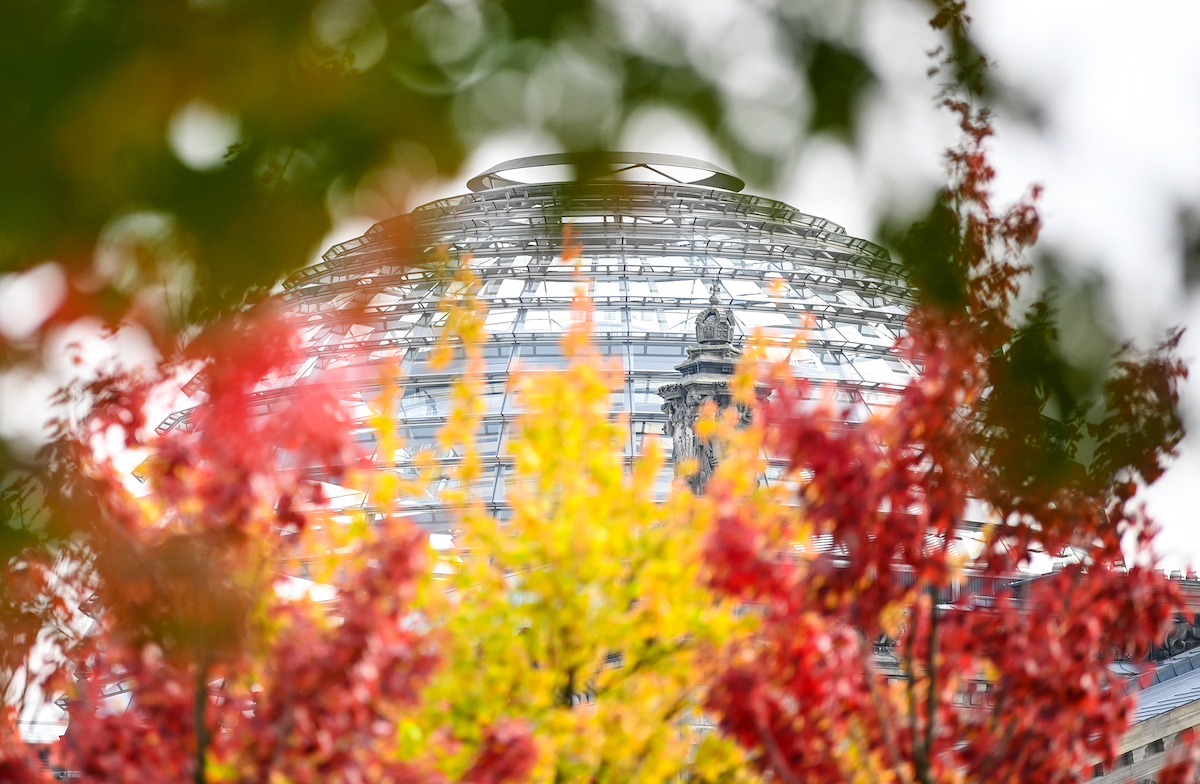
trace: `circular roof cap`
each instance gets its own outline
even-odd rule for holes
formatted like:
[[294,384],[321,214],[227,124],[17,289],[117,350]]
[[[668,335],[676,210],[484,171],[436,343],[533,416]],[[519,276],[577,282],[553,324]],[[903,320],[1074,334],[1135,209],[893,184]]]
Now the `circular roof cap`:
[[[690,185],[717,188],[737,192],[745,187],[744,181],[712,164],[700,160],[679,156],[655,153],[613,152],[602,155],[607,171],[591,180]],[[473,192],[525,184],[542,184],[574,181],[576,156],[568,154],[549,154],[515,159],[503,162],[472,178],[467,187]]]

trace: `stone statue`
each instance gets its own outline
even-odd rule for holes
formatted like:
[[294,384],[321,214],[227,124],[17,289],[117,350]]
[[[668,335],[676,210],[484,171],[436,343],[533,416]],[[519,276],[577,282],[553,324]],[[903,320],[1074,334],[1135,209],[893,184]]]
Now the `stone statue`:
[[[682,376],[681,381],[660,387],[658,393],[664,400],[662,410],[668,416],[667,433],[673,440],[673,461],[677,467],[685,461],[694,460],[698,468],[687,479],[694,493],[701,494],[721,459],[719,444],[696,437],[694,426],[702,408],[711,400],[720,412],[734,404],[729,384],[741,352],[733,345],[736,321],[731,310],[719,308],[719,286],[715,281],[711,289],[708,307],[701,311],[695,319],[696,345],[687,347],[688,359],[676,367]],[[739,421],[744,425],[749,423],[752,412],[751,406],[738,405]],[[763,387],[756,390],[760,399],[765,398],[770,391]]]

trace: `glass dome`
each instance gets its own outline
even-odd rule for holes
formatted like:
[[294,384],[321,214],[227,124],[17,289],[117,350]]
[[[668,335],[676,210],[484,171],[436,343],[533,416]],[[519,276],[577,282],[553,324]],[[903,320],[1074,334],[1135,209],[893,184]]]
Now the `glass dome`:
[[[287,394],[287,384],[334,379],[345,401],[361,419],[381,396],[385,368],[400,367],[403,381],[395,416],[407,448],[391,456],[374,454],[378,467],[413,476],[412,456],[421,449],[438,449],[436,435],[446,414],[455,365],[435,371],[429,363],[440,324],[438,277],[426,261],[442,248],[452,259],[470,256],[487,309],[485,416],[478,438],[484,466],[475,494],[497,515],[506,516],[506,445],[519,411],[507,377],[519,365],[524,373],[566,366],[558,342],[565,327],[583,316],[572,308],[572,297],[582,278],[595,305],[595,346],[625,367],[624,386],[612,396],[612,409],[628,420],[627,457],[639,453],[647,434],[663,434],[666,420],[657,388],[681,378],[675,369],[695,339],[693,320],[707,305],[715,282],[721,307],[733,309],[740,337],[758,328],[779,352],[803,328],[807,342],[790,357],[796,373],[836,385],[857,418],[893,398],[914,372],[893,350],[913,298],[896,265],[879,246],[848,236],[841,227],[778,202],[712,186],[741,187],[741,181],[706,163],[669,156],[614,155],[613,176],[584,183],[521,183],[495,174],[519,169],[527,180],[532,168],[562,166],[565,160],[549,155],[499,165],[472,181],[478,191],[434,202],[372,227],[364,236],[331,248],[319,262],[286,282],[286,298],[305,321],[306,360],[285,385],[261,393],[266,398]],[[405,500],[405,509],[432,534],[450,532],[455,514],[439,501],[435,485],[426,497]],[[346,507],[364,503],[362,495],[329,487],[332,498]],[[561,258],[565,231],[582,252],[567,264]],[[375,449],[372,431],[364,425],[359,434],[364,449]],[[674,174],[686,168],[701,172],[699,181],[684,182]],[[672,480],[669,463],[660,482],[665,494]],[[437,459],[450,466],[458,456],[445,451]],[[776,466],[766,480],[781,476]]]

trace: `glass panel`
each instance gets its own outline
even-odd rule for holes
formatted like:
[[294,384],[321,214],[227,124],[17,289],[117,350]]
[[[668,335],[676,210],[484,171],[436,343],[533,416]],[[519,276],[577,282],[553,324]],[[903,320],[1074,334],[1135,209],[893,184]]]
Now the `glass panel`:
[[633,410],[638,413],[659,413],[664,400],[657,394],[658,387],[678,381],[681,377],[677,375],[664,375],[640,376],[635,376],[632,382]]
[[442,416],[446,416],[449,389],[445,387],[423,387],[421,388],[409,388],[405,390],[400,400],[399,415],[405,418],[420,418]]
[[673,448],[673,440],[665,435],[665,423],[660,421],[634,421],[632,425],[633,431],[635,453],[641,455],[644,451],[648,440],[656,440],[665,460],[670,461]]
[[632,368],[636,371],[648,370],[657,371],[673,371],[675,367],[686,359],[686,344],[681,342],[673,344],[641,342],[630,344],[630,351]]
[[639,309],[635,308],[630,310],[630,331],[636,333],[658,333],[665,331],[665,326],[661,319],[660,311],[652,309]]
[[521,346],[518,364],[519,368],[526,369],[566,368],[569,364],[569,359],[563,355],[561,345],[556,341],[538,341]]

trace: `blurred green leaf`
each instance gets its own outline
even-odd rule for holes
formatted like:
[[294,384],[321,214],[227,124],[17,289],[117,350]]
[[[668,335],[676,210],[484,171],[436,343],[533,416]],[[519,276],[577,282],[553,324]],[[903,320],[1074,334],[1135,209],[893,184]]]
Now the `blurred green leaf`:
[[813,101],[813,109],[809,124],[810,132],[826,132],[845,139],[851,139],[857,125],[858,111],[866,91],[876,83],[875,76],[860,54],[832,42],[821,40],[815,44],[806,71]]
[[[367,180],[395,162],[398,147],[433,165],[423,176],[456,172],[470,146],[489,133],[540,126],[569,151],[586,153],[615,147],[625,118],[647,104],[665,105],[691,116],[723,147],[742,175],[761,182],[771,180],[794,150],[753,150],[729,127],[727,86],[697,54],[686,24],[651,9],[637,8],[647,27],[635,36],[621,16],[630,10],[600,1],[299,0],[289,3],[202,0],[174,3],[96,0],[17,0],[9,5],[0,39],[0,99],[6,108],[0,119],[0,269],[24,268],[54,258],[76,275],[88,272],[101,233],[131,215],[160,214],[168,217],[196,285],[188,311],[171,314],[182,325],[235,306],[307,262],[330,227],[330,205],[353,196]],[[864,92],[874,80],[863,58],[850,43],[809,39],[805,14],[781,15],[759,9],[777,21],[786,58],[814,93],[810,129],[851,137]]]
[[945,193],[939,193],[924,215],[910,224],[894,217],[886,219],[879,230],[883,242],[894,249],[922,301],[947,314],[957,313],[967,306],[967,265],[960,250],[963,242],[958,216],[947,202]]

